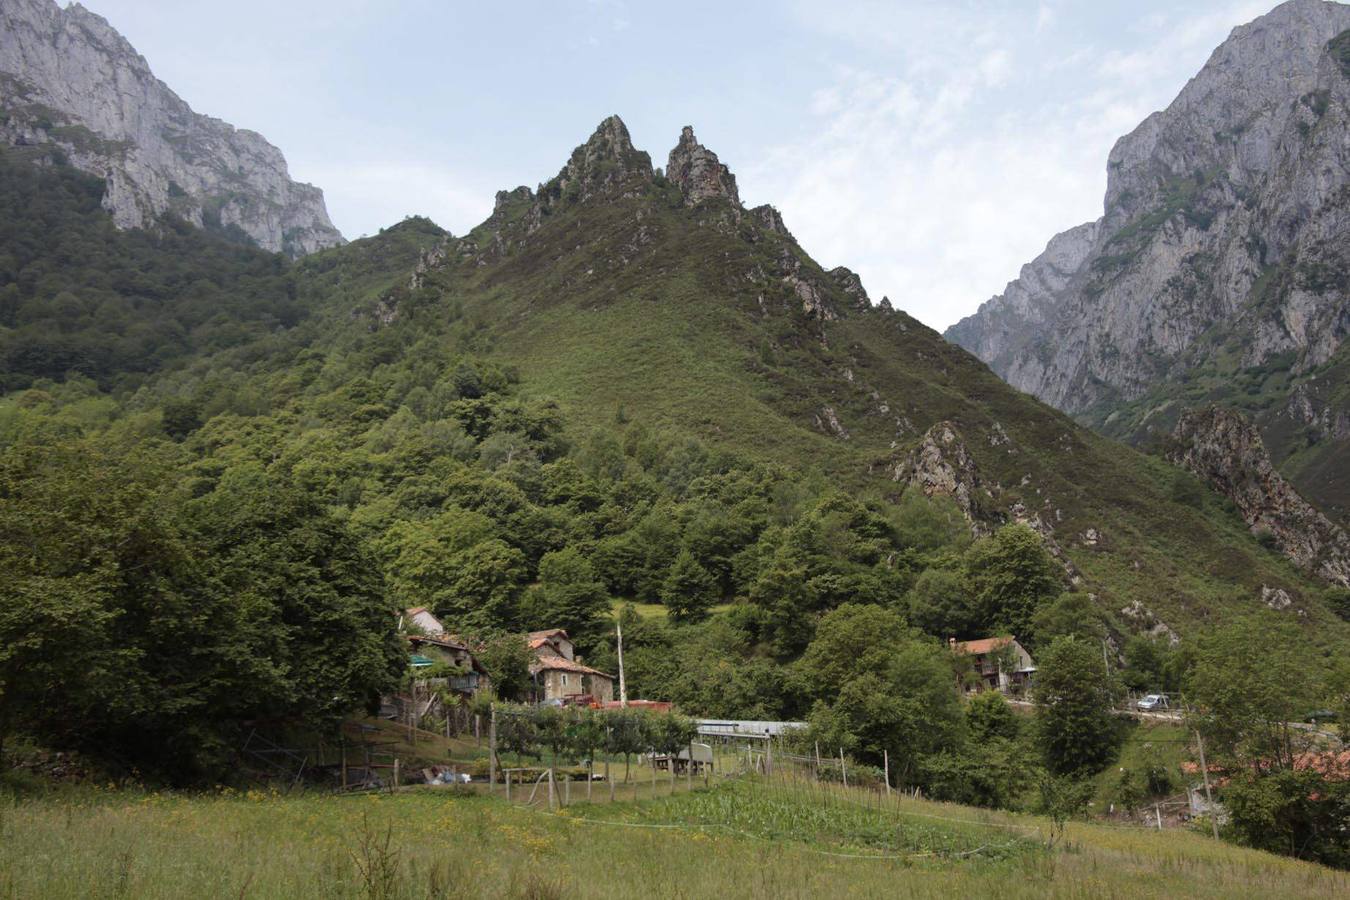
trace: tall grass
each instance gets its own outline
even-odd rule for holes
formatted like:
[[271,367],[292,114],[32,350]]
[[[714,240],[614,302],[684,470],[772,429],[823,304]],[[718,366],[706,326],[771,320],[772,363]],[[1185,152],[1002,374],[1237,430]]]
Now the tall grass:
[[[1350,875],[1227,845],[1196,834],[1072,824],[1066,845],[1047,852],[1037,838],[1038,819],[899,798],[884,800],[855,790],[747,783],[635,803],[577,805],[561,814],[510,806],[495,798],[432,789],[367,796],[280,795],[257,792],[190,796],[91,792],[54,799],[0,801],[0,898],[171,897],[598,897],[943,897],[957,894],[1006,897],[1275,896],[1350,896]],[[1000,851],[966,852],[1002,842]]]

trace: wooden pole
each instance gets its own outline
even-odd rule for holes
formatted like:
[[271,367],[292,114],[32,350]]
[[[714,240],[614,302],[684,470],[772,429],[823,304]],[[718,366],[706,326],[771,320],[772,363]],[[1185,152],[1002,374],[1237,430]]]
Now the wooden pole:
[[564,778],[563,797],[563,806],[570,806],[570,791],[571,777]]
[[819,781],[820,763],[820,758],[819,741],[816,741],[814,747],[815,756],[814,757],[814,771],[816,780]]
[[848,785],[846,771],[846,766],[844,752],[841,746],[840,750],[841,774],[843,785],[846,789]]
[[886,794],[889,796],[891,792],[891,786],[889,778],[889,764],[888,749],[883,749],[884,770],[884,774],[886,790]]
[[1217,812],[1214,807],[1204,748],[1203,739],[1197,728],[1195,732],[1197,740],[1204,788],[1211,822],[1213,837],[1218,840],[1219,836]]
[[[496,764],[497,759],[496,732],[496,709],[494,703],[491,707],[491,714],[489,732],[489,793],[495,793]],[[509,785],[506,796],[509,802]]]
[[627,708],[627,695],[623,651],[623,642],[621,621],[616,620],[617,645],[617,651],[619,675],[619,687],[621,708]]
[[400,779],[400,761],[398,757],[395,756],[393,766],[393,775],[391,783],[391,794],[397,789]]
[[1162,832],[1163,828],[1160,811],[1160,807],[1155,803],[1155,814],[1157,825],[1158,830]]

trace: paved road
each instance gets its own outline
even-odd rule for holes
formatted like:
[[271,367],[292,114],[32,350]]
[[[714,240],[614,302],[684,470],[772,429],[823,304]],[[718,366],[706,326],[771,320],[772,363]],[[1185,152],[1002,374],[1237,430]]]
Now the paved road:
[[[1160,712],[1146,711],[1131,707],[1126,707],[1114,710],[1144,720],[1171,722],[1179,724],[1184,723],[1184,716],[1182,712],[1169,710]],[[1300,730],[1311,732],[1327,738],[1344,747],[1345,743],[1336,732],[1324,730],[1319,726],[1311,723],[1291,722],[1287,726]],[[1008,698],[1010,704],[1034,709],[1035,704],[1029,701]]]

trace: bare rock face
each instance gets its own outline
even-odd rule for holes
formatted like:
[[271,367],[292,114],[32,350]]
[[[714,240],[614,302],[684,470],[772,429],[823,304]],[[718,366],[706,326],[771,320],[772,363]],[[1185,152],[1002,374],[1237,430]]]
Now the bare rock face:
[[330,221],[320,189],[291,181],[283,154],[260,135],[196,113],[152,74],[145,60],[105,20],[74,3],[63,10],[54,0],[5,0],[0,8],[0,141],[11,145],[45,143],[57,144],[74,165],[107,181],[103,204],[119,227],[144,227],[165,213],[179,216],[197,225],[240,230],[262,248],[298,256],[344,242]]
[[750,213],[765,231],[781,235],[792,241],[792,236],[785,224],[780,212],[773,205],[766,204],[750,209]]
[[1218,407],[1188,411],[1179,421],[1167,457],[1208,482],[1216,490],[1231,499],[1254,532],[1268,533],[1283,553],[1301,567],[1333,583],[1350,587],[1350,535],[1309,504],[1273,466],[1257,428],[1241,414]]
[[856,308],[865,309],[870,307],[870,300],[860,278],[856,273],[844,266],[839,266],[827,272],[842,292],[848,297]]
[[1125,404],[1142,401],[1200,368],[1277,366],[1298,376],[1328,361],[1350,330],[1350,6],[1319,0],[1292,0],[1234,31],[1172,103],[1118,141],[1108,158],[1108,185],[1102,219],[1062,233],[999,295],[947,332],[947,337],[979,356],[1009,383],[1068,412],[1087,416],[1098,426]]
[[981,513],[982,498],[986,493],[976,464],[958,430],[952,422],[944,421],[933,425],[905,458],[891,469],[892,481],[903,482],[922,491],[925,496],[945,495],[953,498],[977,534],[987,533],[986,516]]
[[1099,222],[1082,225],[1054,237],[1040,256],[1022,267],[1019,278],[1008,284],[1003,293],[984,303],[976,314],[962,320],[948,330],[946,337],[974,353],[1007,379],[1005,372],[1020,361],[1017,353],[1037,338],[1043,328],[1054,319],[1055,299],[1068,287],[1093,249]]
[[735,208],[740,206],[735,178],[726,166],[721,164],[716,154],[699,143],[695,137],[692,127],[685,126],[676,147],[670,151],[665,176],[680,188],[684,195],[686,206],[693,206],[710,199],[727,199]]

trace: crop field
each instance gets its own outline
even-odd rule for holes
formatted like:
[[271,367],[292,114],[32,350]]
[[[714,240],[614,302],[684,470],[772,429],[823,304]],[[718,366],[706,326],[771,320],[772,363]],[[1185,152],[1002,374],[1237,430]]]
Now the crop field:
[[636,802],[581,804],[554,812],[452,788],[347,796],[250,792],[179,795],[84,789],[42,798],[0,801],[0,898],[352,897],[359,898],[516,897],[940,897],[962,895],[1010,897],[1272,896],[1329,897],[1350,895],[1350,875],[1213,841],[1200,834],[1071,823],[1062,841],[1048,848],[1046,820],[826,787],[745,779]]

